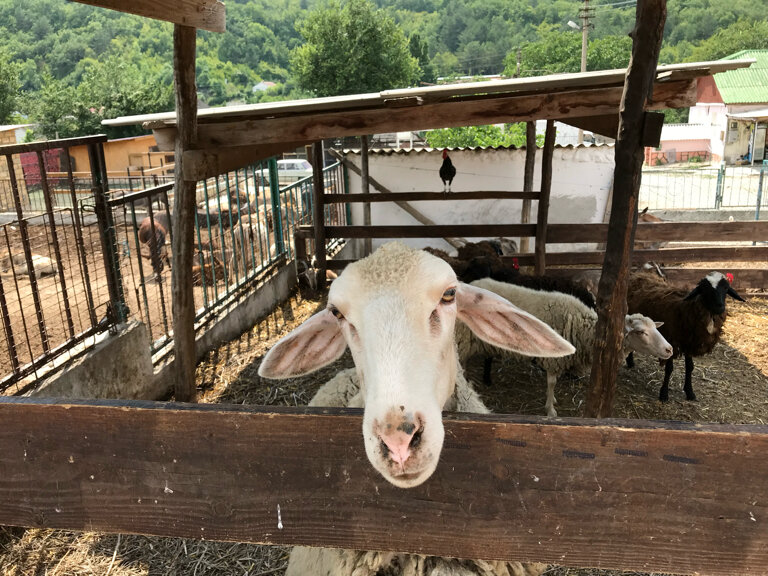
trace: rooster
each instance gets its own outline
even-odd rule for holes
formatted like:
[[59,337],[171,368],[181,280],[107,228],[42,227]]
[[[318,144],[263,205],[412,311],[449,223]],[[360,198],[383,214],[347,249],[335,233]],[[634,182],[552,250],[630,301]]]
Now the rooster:
[[439,174],[444,186],[444,191],[450,191],[452,181],[456,174],[456,169],[453,165],[446,149],[442,153],[443,162],[439,170]]

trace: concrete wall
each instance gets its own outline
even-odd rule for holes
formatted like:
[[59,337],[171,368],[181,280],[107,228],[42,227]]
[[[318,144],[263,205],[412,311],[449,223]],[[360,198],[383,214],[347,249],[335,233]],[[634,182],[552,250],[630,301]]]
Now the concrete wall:
[[[244,298],[220,309],[215,320],[196,338],[196,350],[198,361],[209,351],[238,336],[253,326],[260,319],[272,311],[277,303],[286,299],[297,283],[296,270],[292,262],[280,268],[257,290]],[[167,397],[172,391],[175,360],[171,359],[157,368],[151,389],[148,390],[148,399],[158,399]]]
[[[174,361],[170,360],[154,369],[150,352],[150,341],[148,331],[143,323],[133,322],[121,327],[117,335],[107,335],[88,352],[48,378],[31,396],[66,398],[111,398],[156,400],[169,397],[173,387]],[[201,332],[196,341],[198,359],[224,342],[231,340],[250,328],[261,318],[274,309],[276,303],[286,299],[296,284],[295,266],[291,263],[280,268],[257,290],[238,301],[233,301],[219,310],[216,318]]]
[[51,376],[29,396],[44,397],[70,398],[153,399],[146,394],[153,384],[153,368],[151,359],[149,335],[145,325],[140,322],[132,322],[120,327],[116,335],[109,335],[82,356]]
[[[549,223],[579,223],[602,222],[612,182],[614,166],[614,149],[611,145],[610,146],[556,148],[553,157],[553,175],[549,219]],[[451,150],[450,156],[458,172],[452,186],[453,191],[490,191],[494,190],[519,191],[523,190],[524,149]],[[369,158],[369,169],[372,177],[394,192],[441,192],[443,188],[438,172],[442,162],[441,151],[424,149],[407,153],[372,153]],[[462,201],[412,202],[413,206],[438,224],[514,224],[520,222],[522,200],[466,200]],[[416,221],[396,205],[389,203],[372,203],[371,208],[373,225],[415,225]],[[432,246],[449,251],[453,249],[441,239],[405,239],[406,244],[416,247]],[[550,244],[547,251],[564,251],[582,248],[589,249],[595,245],[566,245]],[[360,193],[360,177],[349,170],[349,187],[351,193]],[[354,204],[352,210],[352,224],[362,225],[362,205]],[[540,188],[540,167],[542,152],[538,150],[533,190]],[[349,153],[348,159],[360,166],[360,153]],[[538,201],[532,203],[531,219],[535,223]],[[374,248],[387,240],[373,240]]]

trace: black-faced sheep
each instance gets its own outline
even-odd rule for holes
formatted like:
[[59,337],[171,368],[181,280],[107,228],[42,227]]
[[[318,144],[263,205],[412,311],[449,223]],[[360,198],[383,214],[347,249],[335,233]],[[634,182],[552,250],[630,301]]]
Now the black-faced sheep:
[[[558,358],[542,358],[537,360],[547,374],[547,398],[545,407],[549,416],[556,416],[554,390],[558,377],[567,371],[586,373],[591,366],[597,317],[597,313],[574,297],[563,293],[538,291],[489,279],[477,280],[472,285],[497,294],[546,323],[572,344],[576,350],[574,355]],[[672,355],[672,347],[659,332],[657,323],[641,314],[626,315],[623,346],[625,356],[632,351],[667,359]],[[463,324],[458,323],[456,338],[459,357],[463,364],[475,353],[497,352],[493,347],[475,338]]]
[[669,396],[668,388],[673,368],[673,360],[682,354],[685,359],[685,371],[684,392],[688,400],[697,400],[692,385],[693,357],[710,353],[719,340],[726,317],[726,296],[745,301],[730,285],[729,279],[719,272],[713,271],[700,281],[694,289],[689,292],[672,287],[660,278],[648,273],[635,273],[630,276],[627,296],[628,310],[632,313],[651,314],[656,319],[664,323],[660,331],[673,347],[673,355],[666,360],[664,381],[659,392],[659,400],[666,402]]

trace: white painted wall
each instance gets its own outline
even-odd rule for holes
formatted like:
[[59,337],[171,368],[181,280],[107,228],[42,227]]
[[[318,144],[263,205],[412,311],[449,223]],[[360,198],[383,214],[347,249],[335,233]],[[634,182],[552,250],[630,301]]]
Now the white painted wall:
[[[614,149],[611,145],[573,148],[556,148],[553,157],[553,173],[549,223],[579,223],[602,222],[613,177],[614,163]],[[519,191],[523,189],[525,149],[450,150],[450,156],[458,172],[452,186],[452,191]],[[372,152],[369,157],[369,168],[371,176],[393,192],[440,192],[444,189],[438,173],[442,161],[441,150],[421,149],[405,153]],[[438,224],[515,224],[520,222],[522,200],[465,200],[459,201],[412,202],[413,206]],[[416,225],[416,220],[392,203],[371,203],[372,225]],[[432,246],[451,252],[452,247],[441,239],[405,239],[406,244],[416,247]],[[548,251],[563,251],[594,248],[594,244],[572,245],[549,244]],[[362,204],[352,204],[352,224],[362,225]],[[360,193],[360,177],[349,170],[350,193]],[[539,190],[542,152],[538,150],[533,190]],[[355,165],[360,165],[360,153],[350,152],[347,156]],[[531,220],[536,222],[537,204],[536,200],[532,203]],[[387,240],[373,240],[374,248]]]

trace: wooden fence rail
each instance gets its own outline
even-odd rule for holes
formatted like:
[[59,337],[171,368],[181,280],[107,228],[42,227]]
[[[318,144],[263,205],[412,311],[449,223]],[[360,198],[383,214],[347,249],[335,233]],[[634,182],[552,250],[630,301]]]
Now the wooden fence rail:
[[446,415],[446,445],[436,474],[421,487],[405,490],[392,487],[374,471],[364,455],[360,411],[98,401],[71,402],[2,398],[0,402],[0,524],[162,535],[233,541],[393,550],[473,558],[533,560],[567,565],[668,572],[746,575],[763,574],[768,563],[768,462],[768,427],[684,424],[667,422],[561,419],[496,415]]

